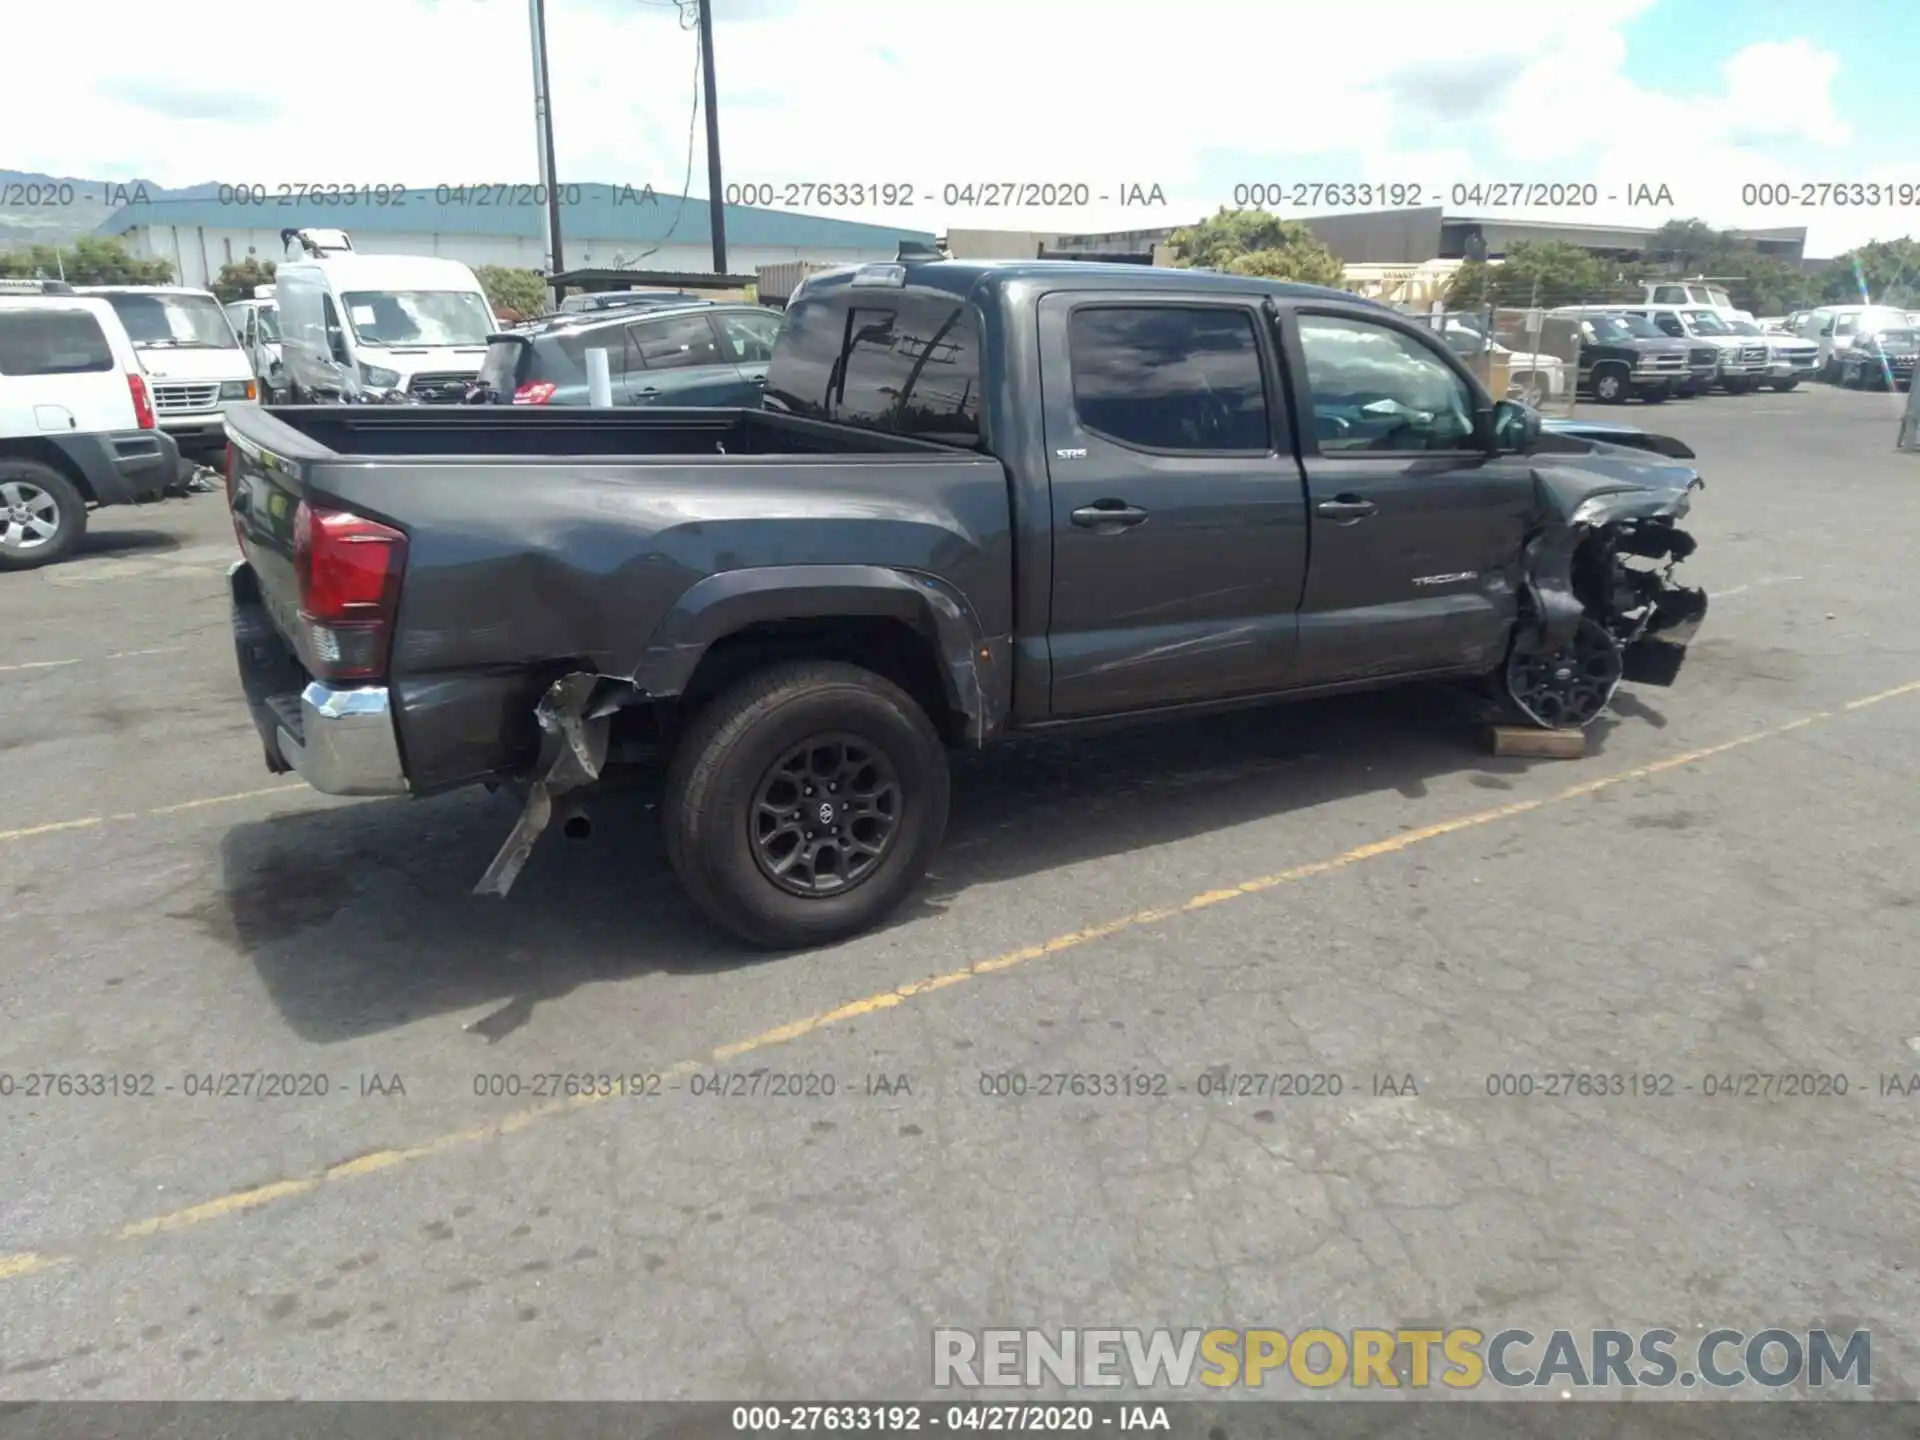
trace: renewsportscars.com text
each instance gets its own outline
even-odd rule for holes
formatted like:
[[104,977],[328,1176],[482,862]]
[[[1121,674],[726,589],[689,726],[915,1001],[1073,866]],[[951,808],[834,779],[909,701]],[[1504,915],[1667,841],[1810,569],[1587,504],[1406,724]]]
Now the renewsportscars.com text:
[[1361,1328],[1346,1332],[1313,1327],[1291,1334],[1275,1329],[936,1330],[933,1335],[933,1383],[936,1388],[1182,1388],[1192,1385],[1254,1389],[1287,1386],[1472,1390],[1489,1384],[1503,1389],[1692,1388],[1871,1386],[1871,1332],[1712,1329],[1688,1339],[1672,1328],[1540,1332],[1514,1328],[1491,1333],[1460,1327],[1447,1329]]

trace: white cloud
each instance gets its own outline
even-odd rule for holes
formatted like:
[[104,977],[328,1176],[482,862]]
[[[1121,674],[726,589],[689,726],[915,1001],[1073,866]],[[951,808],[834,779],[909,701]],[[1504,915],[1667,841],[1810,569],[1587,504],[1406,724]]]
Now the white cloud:
[[[1634,183],[1668,184],[1679,212],[1727,224],[1809,224],[1815,251],[1920,228],[1920,211],[1786,211],[1741,206],[1741,185],[1764,180],[1849,179],[1848,131],[1832,104],[1840,62],[1794,36],[1758,35],[1697,95],[1647,93],[1623,77],[1623,25],[1652,0],[1544,0],[1525,9],[1522,29],[1508,0],[1375,0],[1363,7],[1200,0],[1119,11],[1095,0],[971,0],[961,9],[891,0],[718,0],[723,156],[730,181],[909,182],[936,203],[846,215],[939,230],[953,226],[1093,230],[1183,222],[1228,200],[1233,180],[1596,180],[1605,196]],[[531,179],[537,174],[525,5],[519,0],[328,0],[320,47],[310,7],[253,6],[243,46],[222,52],[207,37],[230,33],[231,6],[211,0],[169,0],[165,26],[100,26],[78,66],[17,66],[0,97],[0,126],[16,168],[177,184],[209,181],[448,184]],[[677,188],[686,172],[695,51],[674,7],[655,0],[549,0],[549,43],[561,177]],[[1095,205],[1083,211],[956,210],[937,203],[944,184],[1005,180],[1087,181],[1095,195],[1158,182],[1174,203],[1160,212]],[[36,6],[8,19],[14,54],[72,54],[68,21],[56,7]],[[1613,203],[1584,218],[1654,224],[1668,216]],[[1248,174],[1202,180],[1207,156],[1242,155]],[[693,189],[705,193],[704,129],[695,133]],[[1784,162],[1811,149],[1831,161],[1802,175]]]

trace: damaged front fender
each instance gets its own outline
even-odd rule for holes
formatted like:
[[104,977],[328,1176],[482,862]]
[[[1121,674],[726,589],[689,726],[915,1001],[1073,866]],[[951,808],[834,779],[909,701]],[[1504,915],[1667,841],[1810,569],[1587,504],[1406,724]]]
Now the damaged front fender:
[[1690,467],[1620,455],[1562,464],[1547,460],[1534,471],[1540,521],[1528,539],[1523,560],[1523,611],[1508,662],[1508,693],[1529,717],[1541,725],[1586,724],[1597,718],[1620,680],[1670,686],[1708,609],[1706,592],[1675,583],[1674,570],[1697,548],[1693,537],[1679,526],[1704,480]]

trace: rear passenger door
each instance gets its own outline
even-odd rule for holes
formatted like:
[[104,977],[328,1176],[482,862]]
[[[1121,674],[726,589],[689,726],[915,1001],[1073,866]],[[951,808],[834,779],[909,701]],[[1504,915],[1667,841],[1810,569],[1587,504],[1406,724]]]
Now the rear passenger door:
[[631,321],[627,326],[626,389],[629,404],[676,406],[716,406],[736,403],[741,387],[739,374],[726,354],[710,315],[701,312]]
[[1047,295],[1039,305],[1043,413],[1052,509],[1051,710],[1056,717],[1090,716],[1278,689],[1288,677],[1307,556],[1307,530],[1300,468],[1294,456],[1271,331],[1257,297],[1185,298],[1106,293]]
[[87,307],[34,299],[28,303],[0,305],[0,435],[89,433],[136,427],[130,383],[99,319]]
[[1481,393],[1429,330],[1376,313],[1304,306],[1282,318],[1299,413],[1313,421],[1301,438],[1312,527],[1312,561],[1300,610],[1297,684],[1328,684],[1431,671],[1489,669],[1502,662],[1516,612],[1521,552],[1536,504],[1529,457],[1491,454]]

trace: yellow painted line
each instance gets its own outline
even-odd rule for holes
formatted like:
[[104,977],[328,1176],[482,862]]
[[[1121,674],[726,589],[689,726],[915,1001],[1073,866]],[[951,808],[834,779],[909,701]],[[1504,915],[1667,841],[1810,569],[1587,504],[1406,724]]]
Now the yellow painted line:
[[300,781],[257,789],[201,798],[142,810],[128,811],[55,822],[19,829],[0,831],[0,843],[23,840],[64,831],[98,827],[110,821],[121,822],[161,817],[198,809],[235,803],[310,788]]
[[[660,1072],[663,1083],[751,1053],[787,1043],[831,1026],[896,1007],[911,999],[1209,907],[1403,851],[1436,838],[1484,826],[1694,764],[1831,719],[1838,711],[1822,711],[1773,727],[1576,784],[1535,799],[1518,801],[1442,821],[1349,849],[1341,854],[1201,893],[1181,902],[1142,910],[982,960],[968,967],[916,980],[715,1048],[704,1059],[681,1061]],[[270,1183],[122,1226],[105,1238],[109,1242],[127,1241],[191,1227],[316,1191],[329,1183],[350,1180],[507,1135],[553,1117],[598,1106],[614,1096],[588,1095],[563,1099],[409,1146],[372,1152],[308,1176]],[[0,1280],[40,1271],[78,1259],[78,1255],[0,1254]],[[1920,680],[1845,704],[1841,711],[1856,710],[1920,690]]]

